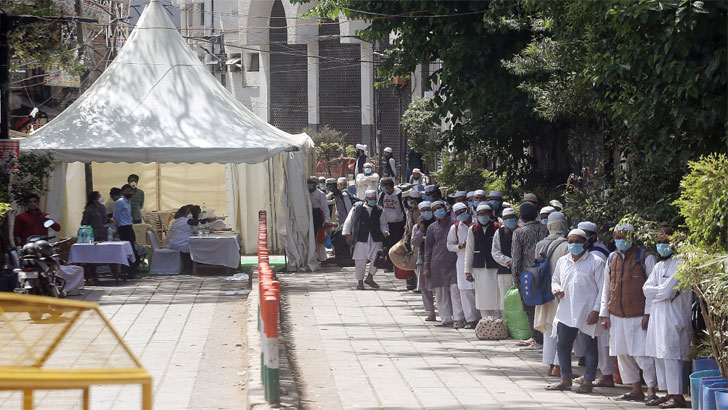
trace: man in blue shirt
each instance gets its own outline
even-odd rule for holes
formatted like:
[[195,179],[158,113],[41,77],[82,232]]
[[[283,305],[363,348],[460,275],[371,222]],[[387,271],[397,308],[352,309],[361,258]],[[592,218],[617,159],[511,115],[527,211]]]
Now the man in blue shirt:
[[131,185],[127,184],[122,187],[122,197],[117,200],[114,208],[113,217],[116,225],[120,240],[125,241],[129,241],[134,254],[135,260],[127,270],[127,278],[135,278],[136,269],[139,263],[139,259],[136,248],[135,234],[133,228],[133,222],[131,212],[131,199],[133,195],[133,189]]

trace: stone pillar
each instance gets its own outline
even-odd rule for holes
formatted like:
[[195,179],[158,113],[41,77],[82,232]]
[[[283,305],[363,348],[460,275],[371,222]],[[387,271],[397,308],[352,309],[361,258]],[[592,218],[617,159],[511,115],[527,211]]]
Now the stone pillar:
[[260,50],[259,57],[259,102],[260,106],[257,114],[267,122],[270,122],[270,63],[269,44],[261,45],[258,46]]
[[361,115],[362,143],[367,145],[370,152],[374,144],[374,120],[375,116],[374,97],[374,57],[372,44],[365,42],[361,44],[360,55],[361,61]]
[[318,131],[320,123],[320,109],[319,86],[319,45],[317,41],[307,43],[307,79],[308,87],[307,91],[308,99],[308,127],[314,131]]

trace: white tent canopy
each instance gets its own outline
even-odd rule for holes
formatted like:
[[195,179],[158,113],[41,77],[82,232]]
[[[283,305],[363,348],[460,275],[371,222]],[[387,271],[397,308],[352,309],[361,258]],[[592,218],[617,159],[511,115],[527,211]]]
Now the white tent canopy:
[[233,226],[243,234],[245,251],[254,252],[257,235],[257,210],[266,209],[269,213],[270,236],[274,242],[285,246],[290,266],[297,268],[312,267],[314,238],[311,229],[311,210],[305,183],[306,161],[313,143],[306,134],[291,135],[274,127],[255,115],[232,96],[206,69],[182,38],[157,0],[151,0],[122,50],[109,67],[91,87],[60,115],[21,143],[21,150],[39,153],[53,151],[59,163],[54,174],[46,204],[47,210],[72,210],[80,215],[79,198],[64,198],[63,192],[76,192],[85,183],[75,170],[73,180],[66,180],[71,169],[66,164],[76,162],[185,163],[192,168],[194,163],[226,164],[228,210]]

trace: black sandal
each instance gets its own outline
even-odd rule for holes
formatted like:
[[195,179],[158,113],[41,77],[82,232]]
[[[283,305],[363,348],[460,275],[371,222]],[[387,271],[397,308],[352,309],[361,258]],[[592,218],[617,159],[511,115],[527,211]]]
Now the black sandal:
[[644,399],[644,395],[640,396],[633,396],[628,393],[626,393],[616,398],[615,400],[622,401],[643,401]]
[[650,400],[647,400],[645,404],[647,406],[657,406],[669,400],[669,396],[663,396],[665,397],[660,397],[654,398]]

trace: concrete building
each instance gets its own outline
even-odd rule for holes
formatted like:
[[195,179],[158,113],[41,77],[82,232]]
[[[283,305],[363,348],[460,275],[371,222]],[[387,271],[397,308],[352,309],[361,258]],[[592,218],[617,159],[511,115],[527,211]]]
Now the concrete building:
[[384,42],[374,44],[362,41],[356,32],[366,27],[364,21],[347,21],[342,15],[337,21],[320,21],[316,18],[301,18],[316,3],[292,4],[287,0],[177,0],[180,10],[180,30],[213,73],[237,99],[270,123],[288,132],[297,133],[306,128],[316,130],[325,124],[346,134],[345,139],[348,144],[364,143],[369,146],[371,155],[379,156],[385,146],[393,147],[395,158],[405,172],[406,139],[400,128],[400,117],[412,99],[424,95],[421,79],[426,72],[413,73],[411,80],[384,88],[374,88],[377,64],[389,44]]

